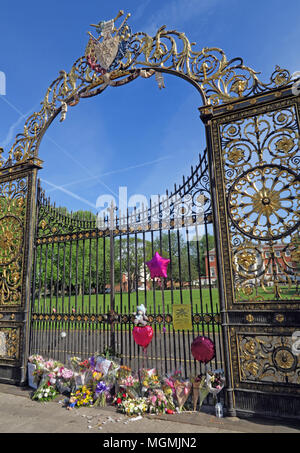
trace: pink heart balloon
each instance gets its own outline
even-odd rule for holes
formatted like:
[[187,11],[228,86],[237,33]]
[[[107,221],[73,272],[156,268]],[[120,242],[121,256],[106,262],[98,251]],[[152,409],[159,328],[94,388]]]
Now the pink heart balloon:
[[133,329],[133,336],[134,340],[138,345],[143,347],[145,349],[147,348],[151,341],[153,336],[153,329],[152,327],[147,325],[147,326],[142,327],[136,325]]

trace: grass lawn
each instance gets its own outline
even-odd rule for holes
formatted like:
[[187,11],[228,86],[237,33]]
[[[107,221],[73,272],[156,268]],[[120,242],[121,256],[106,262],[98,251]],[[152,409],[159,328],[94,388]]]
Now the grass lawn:
[[[215,313],[219,311],[219,302],[218,291],[215,287],[211,289],[205,288],[200,291],[199,289],[187,290],[189,289],[171,291],[166,289],[163,293],[161,290],[152,291],[152,290],[146,292],[142,291],[127,293],[119,293],[115,294],[115,311],[121,314],[130,314],[136,310],[136,306],[143,303],[147,308],[147,314],[158,314],[163,313],[163,304],[165,307],[165,313],[172,313],[172,304],[192,304],[194,313],[210,313],[213,311]],[[52,313],[54,308],[57,313],[71,313],[100,314],[107,313],[110,309],[110,294],[93,294],[81,296],[69,295],[55,297],[40,297],[40,300],[36,299],[34,305],[34,311],[41,313]]]
[[[203,288],[200,295],[200,289],[186,290],[163,291],[147,291],[146,298],[144,291],[133,292],[129,295],[128,293],[117,293],[115,296],[115,311],[120,314],[129,315],[136,311],[136,306],[142,304],[147,305],[147,314],[151,315],[166,314],[172,314],[172,304],[191,304],[192,300],[193,313],[202,313],[207,314],[219,312],[219,304],[218,291],[215,287],[210,290],[207,288]],[[73,296],[45,298],[41,296],[40,301],[36,300],[34,306],[34,313],[51,314],[55,313],[60,314],[103,314],[108,313],[110,309],[110,294],[93,295]],[[95,322],[89,323],[70,321],[57,320],[41,321],[37,319],[32,326],[34,330],[56,329],[69,330],[104,330],[110,330],[110,326],[105,323],[105,325]],[[128,324],[116,324],[115,329],[125,331],[132,327]],[[165,326],[167,331],[173,331],[173,324]],[[211,326],[206,323],[208,329],[211,330]],[[163,301],[164,299],[165,310],[163,310]],[[162,329],[162,324],[157,328]]]

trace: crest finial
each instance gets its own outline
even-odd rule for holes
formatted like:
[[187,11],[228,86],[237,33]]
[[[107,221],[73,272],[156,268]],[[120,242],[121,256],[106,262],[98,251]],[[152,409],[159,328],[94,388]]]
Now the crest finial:
[[91,68],[102,74],[112,71],[118,64],[125,54],[130,41],[131,33],[130,27],[126,23],[131,14],[128,13],[121,24],[119,28],[116,28],[115,23],[120,17],[124,15],[124,11],[120,10],[116,17],[108,21],[101,21],[97,24],[91,24],[91,26],[95,27],[99,37],[95,38],[89,31],[90,40],[86,49],[86,53],[87,61]]

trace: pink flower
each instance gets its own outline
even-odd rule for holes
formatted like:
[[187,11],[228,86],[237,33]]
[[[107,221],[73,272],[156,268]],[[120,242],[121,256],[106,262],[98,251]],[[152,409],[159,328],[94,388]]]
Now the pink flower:
[[50,359],[51,360],[46,361],[45,364],[45,368],[50,371],[53,371],[54,365],[54,361]]
[[68,380],[72,378],[73,376],[73,372],[70,370],[66,368],[61,368],[61,375],[63,379]]
[[157,398],[154,394],[153,396],[151,396],[150,400],[152,404],[155,404],[157,400]]

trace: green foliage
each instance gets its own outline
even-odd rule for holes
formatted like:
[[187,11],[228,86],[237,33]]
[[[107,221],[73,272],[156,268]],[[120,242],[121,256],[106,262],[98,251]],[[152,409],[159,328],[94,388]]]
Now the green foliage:
[[[36,294],[55,297],[99,293],[104,293],[106,285],[110,285],[110,237],[93,239],[76,240],[69,242],[61,243],[44,244],[36,248],[35,283]],[[136,290],[140,281],[144,279],[144,274],[149,280],[149,273],[145,262],[150,260],[156,251],[162,256],[171,260],[168,269],[168,276],[174,283],[198,281],[200,276],[205,276],[205,254],[214,247],[214,239],[212,235],[203,236],[197,241],[187,242],[185,237],[180,231],[170,231],[165,233],[154,233],[152,242],[148,240],[143,240],[137,235],[125,235],[114,239],[114,250],[115,284],[121,283],[124,274],[128,277],[130,290]],[[95,214],[89,214],[85,211],[78,211],[75,215],[78,219],[85,220],[90,219],[95,221]],[[67,214],[67,209],[59,208],[62,213]]]

